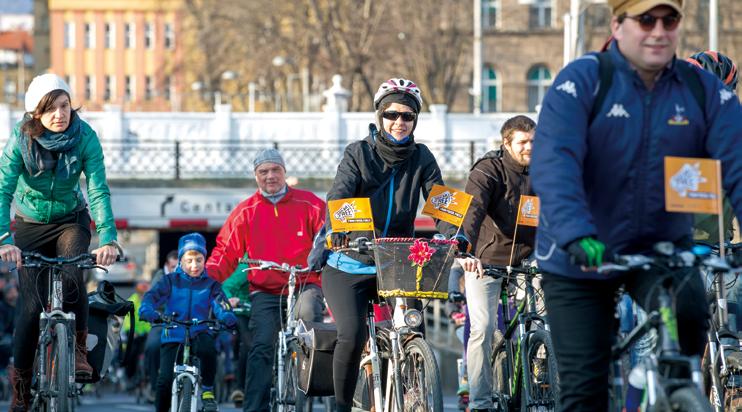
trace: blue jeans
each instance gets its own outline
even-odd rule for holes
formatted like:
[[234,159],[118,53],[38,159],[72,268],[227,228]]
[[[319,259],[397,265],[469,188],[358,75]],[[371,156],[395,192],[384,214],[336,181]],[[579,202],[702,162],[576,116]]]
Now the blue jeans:
[[[277,339],[286,307],[286,297],[259,292],[251,294],[252,309],[248,329],[252,338],[250,351],[248,357],[245,390],[245,398],[243,409],[246,412],[268,411],[273,368]],[[317,322],[322,321],[322,314],[323,306],[321,289],[314,285],[307,285],[298,298],[296,311],[300,319]]]

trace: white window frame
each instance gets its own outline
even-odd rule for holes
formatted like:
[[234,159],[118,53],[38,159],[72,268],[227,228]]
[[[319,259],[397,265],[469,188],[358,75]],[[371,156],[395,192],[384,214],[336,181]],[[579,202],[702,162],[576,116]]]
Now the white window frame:
[[96,37],[95,32],[96,28],[94,22],[86,22],[84,26],[85,34],[85,49],[94,49],[96,46]]
[[175,49],[175,41],[176,41],[175,37],[174,24],[169,22],[164,24],[164,47],[167,49]]
[[124,31],[125,41],[124,47],[128,49],[136,48],[136,24],[132,22],[127,22],[129,23],[125,23]]
[[116,27],[115,23],[111,22],[106,22],[104,28],[105,26],[105,49],[114,49],[116,46]]
[[144,29],[144,45],[146,49],[153,49],[155,44],[155,25],[151,22],[146,22]]
[[75,22],[64,22],[64,48],[70,49],[75,48]]
[[[555,11],[555,7],[554,0],[531,0],[529,3],[529,29],[548,29],[554,27]],[[533,9],[537,9],[539,15],[538,24],[534,26],[531,26],[530,16]],[[545,10],[550,8],[549,18],[547,19],[545,15]]]
[[[493,66],[485,65],[482,70],[482,112],[492,113],[493,112],[500,112],[502,109],[502,101],[501,97],[502,93],[502,82],[497,70]],[[494,86],[496,89],[496,95],[495,97],[496,101],[494,109],[489,107],[489,88]],[[490,68],[494,72],[496,77],[494,80],[489,78],[488,75]]]
[[[482,29],[496,29],[501,27],[501,16],[502,12],[501,0],[482,0]],[[496,10],[495,19],[494,25],[489,24],[489,18],[490,10],[494,8]]]
[[[536,106],[540,105],[548,89],[551,85],[553,81],[553,75],[547,66],[543,64],[538,64],[530,67],[527,73],[527,104],[529,105],[528,110],[536,110],[530,107],[531,99],[531,92],[532,88],[536,88],[537,98]],[[538,77],[535,79],[531,79],[531,74],[534,70],[538,70]],[[548,79],[543,75],[546,71],[549,75]]]

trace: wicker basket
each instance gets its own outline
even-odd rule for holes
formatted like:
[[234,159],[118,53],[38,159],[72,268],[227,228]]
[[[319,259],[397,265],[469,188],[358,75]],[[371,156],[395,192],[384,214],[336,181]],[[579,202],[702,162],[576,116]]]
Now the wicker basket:
[[375,240],[374,254],[377,271],[378,294],[382,297],[400,297],[426,299],[448,299],[448,281],[450,270],[454,260],[455,240],[439,240],[404,238],[381,238]]

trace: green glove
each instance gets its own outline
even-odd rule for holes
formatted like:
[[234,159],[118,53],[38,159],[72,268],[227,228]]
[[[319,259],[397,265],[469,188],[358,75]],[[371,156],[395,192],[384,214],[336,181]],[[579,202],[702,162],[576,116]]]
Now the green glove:
[[605,245],[598,240],[592,237],[583,237],[572,242],[568,245],[567,250],[570,255],[570,260],[572,264],[589,267],[597,267],[603,264],[603,257],[605,250]]

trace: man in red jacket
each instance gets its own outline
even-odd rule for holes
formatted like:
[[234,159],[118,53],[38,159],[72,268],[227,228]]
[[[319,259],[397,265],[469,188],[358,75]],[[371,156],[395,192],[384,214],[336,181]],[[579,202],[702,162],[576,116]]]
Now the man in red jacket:
[[[221,283],[231,275],[246,252],[250,258],[305,266],[315,236],[324,224],[325,213],[325,203],[311,192],[287,187],[285,164],[279,152],[274,149],[266,149],[259,152],[253,162],[258,191],[240,204],[232,211],[218,235],[216,246],[206,264],[207,274]],[[249,272],[250,294],[252,306],[248,330],[252,337],[252,345],[248,358],[245,393],[244,411],[268,411],[272,367],[275,354],[274,344],[281,325],[281,308],[285,311],[288,275],[280,272],[255,270]],[[321,321],[323,307],[320,274],[313,272],[298,279],[304,286],[297,300],[297,317],[309,321]]]

